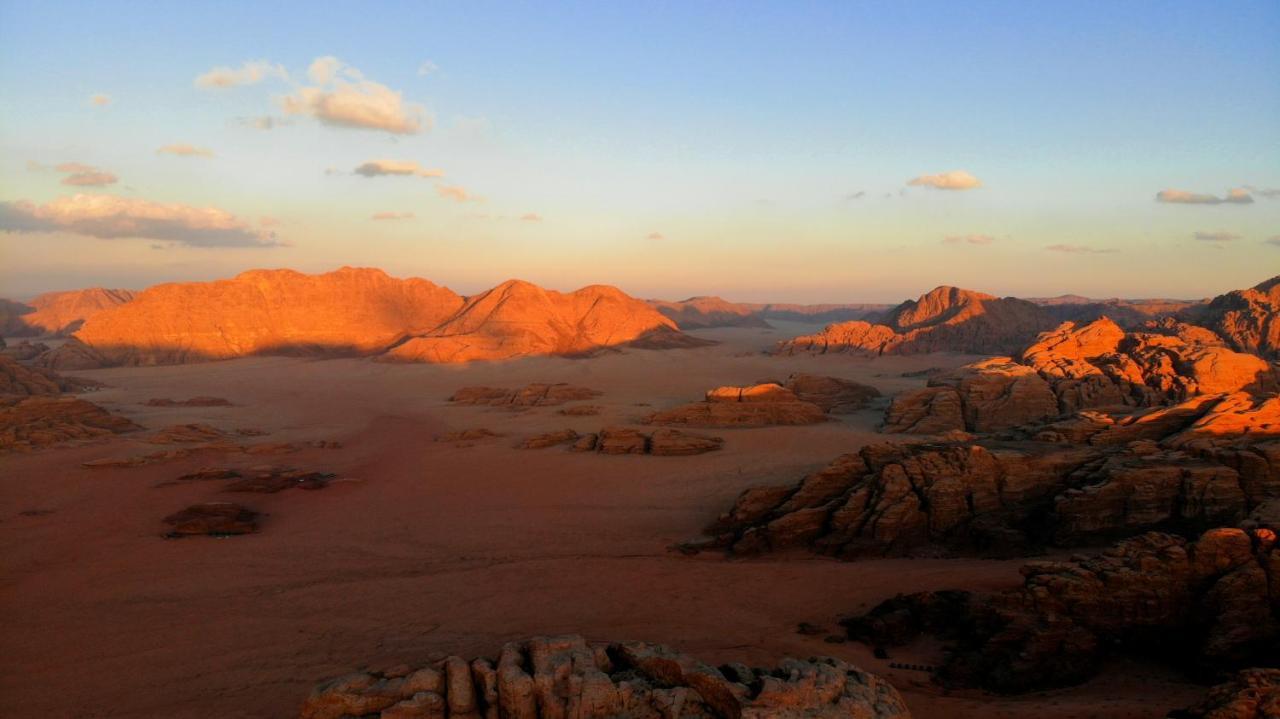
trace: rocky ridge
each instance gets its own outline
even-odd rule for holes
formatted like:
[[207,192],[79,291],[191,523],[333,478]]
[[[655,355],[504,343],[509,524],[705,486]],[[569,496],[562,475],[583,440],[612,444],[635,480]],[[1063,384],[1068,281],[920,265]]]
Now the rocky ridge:
[[884,680],[837,659],[783,660],[775,669],[757,669],[735,664],[717,668],[662,646],[642,642],[588,643],[580,636],[537,637],[504,645],[498,659],[449,657],[416,669],[406,666],[349,674],[318,685],[301,707],[300,719],[463,717],[522,719],[764,719],[769,716],[795,719],[909,719],[910,714],[898,692]]

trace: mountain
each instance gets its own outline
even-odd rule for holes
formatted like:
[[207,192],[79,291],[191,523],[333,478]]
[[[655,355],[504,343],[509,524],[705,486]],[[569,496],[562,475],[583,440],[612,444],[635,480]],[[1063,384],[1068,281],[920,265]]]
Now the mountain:
[[680,301],[648,300],[650,305],[677,323],[678,327],[683,330],[719,327],[769,327],[769,319],[815,323],[867,319],[891,308],[889,304],[817,304],[813,305],[774,303],[735,303],[713,296],[699,296]]
[[162,284],[138,293],[132,301],[90,317],[74,336],[101,356],[106,364],[150,365],[229,358],[257,354],[374,354],[407,337],[436,327],[463,306],[463,297],[423,279],[396,279],[381,270],[345,267],[333,272],[312,276],[289,270],[253,270],[229,280]]
[[41,294],[27,303],[0,300],[0,333],[15,336],[67,335],[78,329],[85,320],[101,311],[115,307],[131,300],[135,294],[132,290],[95,288]]
[[1206,305],[1189,308],[1181,314],[1186,321],[1209,328],[1223,338],[1228,345],[1239,351],[1249,352],[1280,360],[1280,275],[1259,284],[1252,288],[1232,291],[1215,298]]
[[503,359],[534,355],[586,355],[606,347],[624,345],[658,348],[707,344],[681,333],[674,322],[645,303],[610,286],[592,285],[567,294],[548,290],[524,281],[510,280],[484,293],[467,299],[463,307],[451,318],[430,332],[409,339],[388,351],[382,358],[387,361],[401,361],[442,363]]
[[730,302],[718,297],[710,296],[699,296],[676,302],[657,300],[647,300],[648,304],[665,316],[674,321],[679,328],[684,330],[720,327],[755,327],[766,328],[770,326],[758,310],[749,305]]
[[1011,352],[1026,344],[1040,332],[1055,326],[1056,322],[1044,308],[1030,302],[1015,298],[1000,298],[982,293],[948,286],[940,286],[917,299],[904,302],[886,313],[877,322],[855,321],[830,324],[819,333],[799,337],[777,344],[775,354],[825,353],[908,354],[944,351],[993,354]]
[[707,344],[681,333],[672,322],[641,301],[609,286],[591,286],[569,293],[552,292],[515,279],[486,292],[466,298],[421,278],[397,279],[378,269],[345,267],[330,273],[309,275],[289,270],[253,270],[224,281],[162,284],[138,293],[132,301],[91,316],[66,344],[40,358],[41,366],[64,369],[96,366],[169,364],[267,354],[378,355],[389,361],[422,362],[461,362],[546,354],[576,355],[620,345],[661,348]]

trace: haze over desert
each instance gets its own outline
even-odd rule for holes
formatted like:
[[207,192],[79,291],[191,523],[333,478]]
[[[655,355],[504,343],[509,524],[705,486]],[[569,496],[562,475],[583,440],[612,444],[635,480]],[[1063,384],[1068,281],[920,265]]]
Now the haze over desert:
[[1222,4],[983,3],[511,4],[0,4],[0,613],[0,692],[6,717],[412,719],[1265,719],[1280,717],[1280,131],[1280,6],[1247,0]]

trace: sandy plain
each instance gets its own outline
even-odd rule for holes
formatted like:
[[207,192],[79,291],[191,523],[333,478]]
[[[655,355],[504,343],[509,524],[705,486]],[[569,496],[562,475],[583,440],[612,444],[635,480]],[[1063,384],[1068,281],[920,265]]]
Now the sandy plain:
[[[726,438],[722,451],[691,457],[610,456],[514,448],[524,436],[554,429],[630,425],[650,411],[697,399],[711,387],[813,372],[866,382],[889,395],[925,382],[902,373],[964,364],[974,357],[938,354],[896,358],[768,357],[758,351],[774,341],[818,329],[810,325],[778,322],[776,329],[720,329],[694,333],[721,343],[701,349],[611,353],[585,360],[545,358],[461,366],[383,364],[361,359],[254,358],[212,363],[78,372],[109,385],[88,398],[151,429],[187,422],[265,430],[260,442],[337,440],[341,449],[310,448],[279,456],[207,453],[140,467],[88,469],[81,462],[155,451],[142,432],[102,442],[0,457],[0,689],[7,717],[290,717],[315,682],[362,666],[420,662],[446,653],[495,655],[502,642],[535,634],[576,632],[593,639],[642,639],[670,644],[706,660],[772,665],[783,656],[837,655],[891,679],[918,717],[1155,719],[1198,698],[1203,690],[1156,666],[1128,663],[1081,687],[1016,697],[940,691],[923,673],[892,669],[888,662],[936,662],[938,647],[920,646],[877,660],[864,645],[825,641],[840,632],[835,620],[901,592],[954,587],[987,591],[1017,584],[1020,561],[965,559],[889,559],[848,563],[802,555],[730,560],[714,552],[685,557],[668,546],[693,537],[745,487],[793,481],[842,453],[885,438],[877,433],[882,405],[817,426],[707,431]],[[467,384],[517,387],[530,382],[566,382],[602,390],[600,416],[565,417],[551,407],[522,412],[450,405],[445,398]],[[336,473],[344,479],[322,490],[232,496],[215,481],[174,483],[173,478],[205,466],[247,467],[269,463]],[[237,501],[266,514],[260,534],[229,538],[162,539],[162,516],[202,501]],[[148,398],[225,397],[232,407],[146,407]],[[445,431],[482,427],[504,436],[467,445],[434,440]],[[826,628],[817,636],[797,633],[801,621]]]

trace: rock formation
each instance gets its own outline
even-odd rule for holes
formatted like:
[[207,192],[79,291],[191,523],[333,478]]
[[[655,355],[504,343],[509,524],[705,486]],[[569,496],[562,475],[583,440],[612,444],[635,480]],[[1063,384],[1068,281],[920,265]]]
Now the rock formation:
[[657,456],[686,456],[706,453],[720,449],[723,443],[722,438],[664,428],[647,433],[635,429],[622,427],[608,427],[596,433],[581,434],[571,429],[550,432],[527,438],[519,446],[524,449],[537,449],[567,444],[572,452],[595,452],[605,454],[645,454]]
[[579,387],[564,383],[547,384],[539,383],[532,383],[515,390],[482,386],[471,386],[461,388],[448,398],[449,402],[461,405],[483,405],[499,407],[522,408],[542,406],[556,406],[567,402],[591,399],[601,396],[603,392],[583,387]]
[[85,321],[99,313],[131,301],[135,295],[133,291],[120,289],[89,288],[85,289],[41,294],[28,303],[33,311],[21,315],[20,320],[29,331],[15,334],[53,335],[67,335],[78,329]]
[[766,328],[771,327],[759,312],[744,304],[729,302],[718,297],[708,296],[699,296],[676,302],[649,300],[649,304],[660,313],[674,321],[681,331],[719,327],[745,327]]
[[776,303],[752,303],[730,302],[718,297],[701,296],[679,301],[648,300],[648,303],[664,315],[675,321],[680,329],[689,330],[721,327],[770,328],[769,319],[813,323],[871,319],[891,309],[892,305],[874,304],[817,304],[811,305]]
[[13,359],[20,361],[28,361],[36,358],[50,350],[49,346],[42,342],[31,342],[25,339],[12,346],[0,345],[0,349],[4,349],[4,354]]
[[1001,298],[943,285],[913,301],[907,301],[887,313],[875,323],[852,321],[828,325],[822,332],[781,342],[774,349],[775,354],[791,355],[806,353],[853,353],[873,356],[883,354],[913,354],[942,351],[987,354],[1012,352],[1055,324],[1049,314],[1035,304],[1014,298]]
[[58,395],[62,393],[73,393],[100,388],[102,385],[96,381],[72,377],[66,377],[47,369],[20,364],[8,356],[0,355],[0,395]]
[[0,396],[0,453],[8,451],[28,451],[71,440],[99,438],[136,430],[141,428],[128,419],[114,415],[94,404],[80,399],[40,396],[21,397]]
[[173,538],[202,535],[215,536],[226,536],[248,534],[257,532],[259,513],[237,504],[226,502],[212,502],[194,505],[164,518],[164,523],[170,526],[165,536]]
[[1209,328],[1224,339],[1234,349],[1258,354],[1275,359],[1280,359],[1280,276],[1276,276],[1250,289],[1236,290],[1217,297],[1205,306],[1191,308],[1181,313],[1192,322]]
[[652,414],[644,420],[649,424],[723,428],[813,424],[828,421],[827,413],[839,414],[857,411],[881,394],[871,386],[837,378],[798,373],[790,376],[785,383],[769,381],[747,386],[726,386],[708,390],[703,401],[679,406]]
[[158,407],[223,407],[232,406],[231,402],[223,398],[207,396],[199,396],[181,400],[177,400],[169,398],[153,398],[143,403],[145,406]]
[[1235,394],[1198,396],[1178,405],[1143,409],[1124,416],[1084,412],[1064,421],[1036,426],[1025,434],[903,445],[873,445],[843,456],[796,484],[748,489],[706,532],[713,538],[700,546],[720,546],[742,555],[799,546],[842,557],[958,551],[1002,554],[1023,553],[1044,546],[1072,546],[1160,528],[1191,532],[1238,521],[1259,506],[1280,497],[1280,398]]
[[1171,334],[1125,331],[1105,317],[1082,327],[1069,322],[1041,335],[1015,356],[988,359],[930,379],[926,388],[896,396],[886,414],[884,432],[933,433],[950,430],[991,432],[1045,421],[1089,408],[1146,407],[1181,401],[1200,394],[1275,391],[1280,384],[1276,369],[1259,357],[1218,346],[1193,343],[1199,335],[1191,331]]
[[1205,698],[1195,706],[1169,713],[1168,719],[1272,719],[1280,716],[1280,668],[1251,668],[1238,672],[1227,681],[1212,687]]
[[605,348],[629,345],[648,347],[698,346],[706,343],[680,333],[675,324],[642,301],[630,297],[614,287],[594,285],[569,293],[549,291],[523,281],[511,280],[469,299],[453,316],[429,332],[419,334],[389,350],[381,359],[392,361],[447,363],[480,360],[499,360],[538,355],[586,356]]
[[317,686],[301,708],[301,719],[342,719],[348,717],[378,717],[385,719],[472,717],[515,719],[763,719],[783,716],[795,719],[909,719],[910,714],[898,692],[882,679],[834,658],[784,659],[775,669],[757,669],[735,664],[717,668],[662,646],[640,642],[590,644],[578,636],[537,637],[503,646],[498,659],[449,657],[416,670],[406,666],[342,676]]
[[1280,559],[1274,529],[1214,528],[1194,541],[1154,532],[1127,539],[1096,555],[1029,563],[1022,568],[1023,586],[980,599],[956,591],[897,597],[860,616],[845,620],[850,636],[879,646],[898,644],[919,632],[938,634],[957,643],[937,675],[945,683],[976,686],[999,692],[1019,692],[1078,683],[1095,675],[1107,654],[1128,651],[1162,658],[1202,676],[1276,661],[1274,649],[1280,641]]
[[399,341],[438,326],[462,306],[462,297],[420,278],[400,280],[374,269],[343,268],[323,275],[307,275],[289,270],[258,270],[246,272],[226,281],[160,284],[137,294],[132,301],[90,317],[74,335],[110,364],[144,365],[218,359],[270,353],[375,354]]

